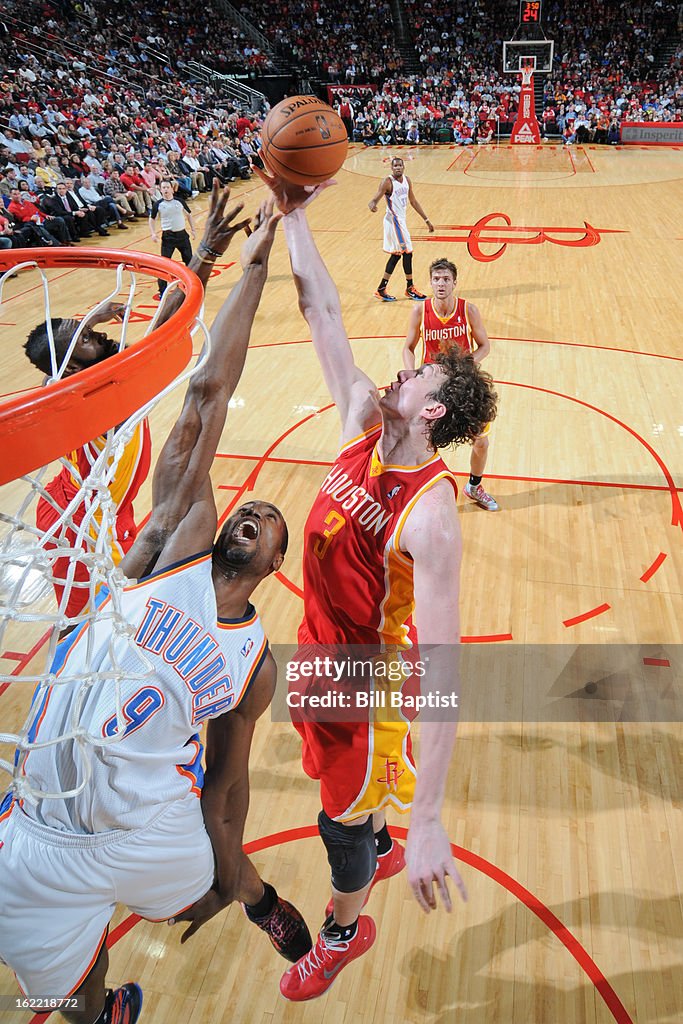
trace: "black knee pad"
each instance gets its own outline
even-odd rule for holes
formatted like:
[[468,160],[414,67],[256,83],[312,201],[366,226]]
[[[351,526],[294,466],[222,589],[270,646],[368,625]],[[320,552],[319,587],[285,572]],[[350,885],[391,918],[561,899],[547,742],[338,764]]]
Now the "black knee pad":
[[318,818],[318,829],[326,849],[331,871],[332,884],[337,891],[344,893],[356,892],[364,888],[372,879],[376,868],[377,860],[375,841],[371,817],[362,825],[345,825],[330,818],[325,811],[321,811]]
[[386,264],[385,269],[385,273],[388,277],[392,274],[400,259],[400,254],[391,254]]
[[412,253],[404,253],[402,257],[402,263],[404,272],[407,277],[412,277],[413,254]]

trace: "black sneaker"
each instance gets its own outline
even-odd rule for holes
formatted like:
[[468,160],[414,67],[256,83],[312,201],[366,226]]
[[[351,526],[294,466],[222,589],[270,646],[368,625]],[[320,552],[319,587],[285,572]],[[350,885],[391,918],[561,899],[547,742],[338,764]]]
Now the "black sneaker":
[[300,912],[289,902],[277,896],[275,904],[269,913],[263,917],[257,918],[251,915],[248,908],[242,904],[246,917],[262,930],[267,933],[273,946],[278,953],[290,962],[295,963],[309,952],[312,947],[312,939],[308,928]]
[[104,1014],[105,1024],[134,1024],[138,1019],[141,1010],[143,999],[142,991],[139,985],[135,983],[127,983],[115,990],[107,990],[105,1001]]

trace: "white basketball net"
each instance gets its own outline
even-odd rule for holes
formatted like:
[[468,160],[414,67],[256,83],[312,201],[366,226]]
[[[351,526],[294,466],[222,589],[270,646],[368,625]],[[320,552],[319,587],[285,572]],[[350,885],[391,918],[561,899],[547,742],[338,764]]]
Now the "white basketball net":
[[[76,463],[65,457],[26,476],[9,487],[20,491],[16,513],[0,512],[0,652],[34,651],[30,673],[10,671],[11,661],[0,660],[0,693],[6,684],[33,684],[37,687],[28,717],[20,733],[0,733],[0,743],[16,748],[13,760],[0,756],[0,769],[10,774],[15,797],[27,801],[73,797],[84,789],[90,777],[93,743],[100,747],[119,742],[124,735],[120,688],[124,676],[119,667],[122,653],[135,651],[139,673],[126,672],[126,680],[147,679],[152,665],[132,639],[134,631],[121,612],[121,597],[126,581],[111,552],[115,536],[116,505],[110,492],[127,445],[156,404],[198,369],[192,366],[128,419],[82,448],[90,471],[82,475]],[[82,768],[77,788],[47,792],[35,788],[22,768],[30,750],[58,745],[70,740],[78,750]],[[41,273],[52,365],[50,383],[61,378],[78,338],[109,301],[121,301],[124,269],[129,276],[118,347],[124,349],[136,288],[136,274],[119,264],[116,269],[116,287],[81,322],[60,365],[52,336],[49,282],[44,272],[34,263],[24,263]],[[51,670],[62,631],[104,621],[111,623],[105,672],[93,670],[89,629],[85,661],[77,672],[66,666],[58,676]],[[90,735],[79,719],[89,688],[107,678],[114,690],[117,726],[111,738]],[[46,690],[53,686],[74,687],[71,718],[62,735],[30,739]],[[65,508],[45,488],[63,466],[68,470],[76,492]],[[41,500],[54,510],[54,523],[43,533],[36,526],[36,509]],[[153,331],[176,284],[171,284],[144,334]],[[76,614],[67,614],[70,597],[79,595],[83,608]],[[193,329],[203,332],[208,354],[209,333],[199,317]],[[110,598],[103,609],[99,607],[106,586]],[[75,578],[78,566],[84,569],[82,581]],[[54,584],[64,589],[57,601]],[[4,282],[0,277],[0,304]]]
[[526,86],[530,84],[535,68],[532,60],[530,63],[520,63],[520,72],[522,75],[522,84]]

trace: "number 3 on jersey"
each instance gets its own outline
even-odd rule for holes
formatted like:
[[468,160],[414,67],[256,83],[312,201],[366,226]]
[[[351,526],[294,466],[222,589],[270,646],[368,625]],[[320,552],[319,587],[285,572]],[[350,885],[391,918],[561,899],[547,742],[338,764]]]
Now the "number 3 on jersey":
[[329,528],[323,531],[323,536],[316,539],[313,545],[313,553],[322,561],[333,539],[346,523],[346,518],[335,511],[329,511],[324,521]]

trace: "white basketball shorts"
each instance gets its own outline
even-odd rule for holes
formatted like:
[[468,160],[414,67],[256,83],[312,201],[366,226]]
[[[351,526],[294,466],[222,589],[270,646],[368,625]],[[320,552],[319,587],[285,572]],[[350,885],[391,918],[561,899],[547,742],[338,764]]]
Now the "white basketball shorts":
[[199,799],[193,793],[165,807],[146,827],[133,831],[119,830],[85,836],[47,828],[31,820],[15,803],[12,813],[0,824],[0,876],[3,880],[0,896],[0,957],[13,969],[25,994],[64,997],[76,991],[96,961],[117,903],[125,904],[135,913],[151,921],[164,921],[188,908],[209,890],[214,880],[214,856],[204,825]]
[[387,210],[383,221],[384,235],[383,244],[383,248],[385,252],[393,254],[409,253],[413,251],[412,240],[408,230],[406,222]]

